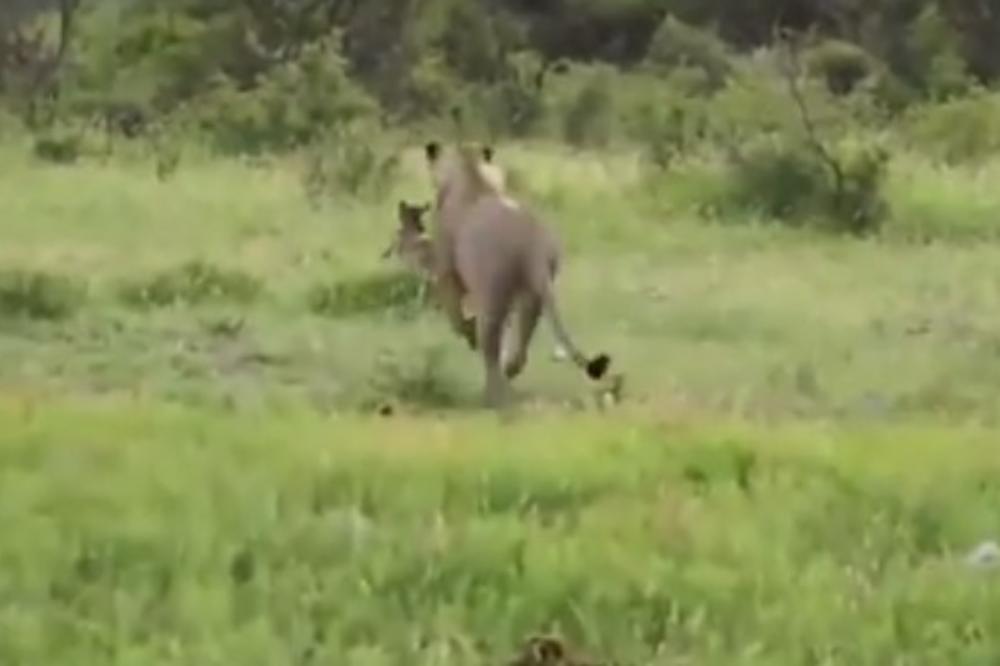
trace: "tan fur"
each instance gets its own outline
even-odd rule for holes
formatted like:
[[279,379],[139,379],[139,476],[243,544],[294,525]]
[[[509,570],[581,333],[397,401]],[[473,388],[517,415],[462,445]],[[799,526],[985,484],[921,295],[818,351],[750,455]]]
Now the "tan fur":
[[505,193],[507,189],[506,186],[506,176],[504,170],[493,161],[493,149],[488,146],[484,146],[481,151],[482,160],[478,166],[481,175],[488,185],[498,192]]
[[[529,345],[540,315],[547,315],[558,341],[569,353],[571,359],[595,380],[603,376],[611,360],[605,355],[589,358],[572,342],[559,316],[553,291],[553,284],[561,257],[555,238],[526,208],[503,192],[483,173],[481,156],[468,147],[451,148],[445,151],[435,144],[428,144],[426,151],[437,196],[436,221],[432,234],[437,275],[437,292],[453,329],[465,338],[472,348],[480,347],[486,372],[485,399],[492,406],[499,406],[507,397],[507,381],[519,375],[526,364]],[[506,359],[500,359],[503,330],[513,314],[517,325],[515,347]],[[462,315],[461,302],[466,293],[471,300],[476,317],[474,327]]]

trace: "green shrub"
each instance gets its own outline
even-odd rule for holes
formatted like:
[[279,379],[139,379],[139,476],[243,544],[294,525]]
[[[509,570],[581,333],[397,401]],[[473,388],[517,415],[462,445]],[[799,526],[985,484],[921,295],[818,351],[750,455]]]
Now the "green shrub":
[[507,68],[504,75],[495,83],[487,87],[481,103],[488,127],[495,134],[505,134],[518,137],[527,135],[540,127],[546,115],[547,107],[543,92],[537,79],[543,67],[541,60],[534,52],[526,51],[510,55]]
[[562,114],[562,137],[571,145],[579,147],[605,145],[611,140],[615,127],[614,87],[615,83],[613,73],[607,68],[589,68],[579,73],[582,83],[575,92],[571,94]]
[[[712,96],[708,102],[708,121],[710,133],[714,141],[727,145],[741,144],[772,133],[797,137],[803,133],[802,116],[789,92],[788,82],[781,70],[778,52],[771,50],[757,52],[752,59],[741,62],[725,86]],[[818,81],[805,78],[798,81],[799,92],[818,130],[826,134],[839,134],[854,127],[855,121],[846,114],[823,84]]]
[[82,141],[79,134],[71,132],[53,132],[40,135],[34,140],[33,149],[34,156],[40,160],[54,164],[67,165],[76,163],[82,154]]
[[183,142],[182,135],[179,129],[174,127],[158,127],[155,131],[150,133],[148,146],[154,163],[154,169],[157,179],[161,181],[166,181],[170,179],[176,174],[180,167],[183,155]]
[[211,302],[228,302],[247,304],[256,299],[264,289],[261,283],[257,278],[238,270],[224,269],[200,260],[192,260],[174,268],[161,271],[145,279],[124,282],[119,289],[119,295],[125,303],[134,307],[164,307],[182,305],[195,305]]
[[810,74],[823,80],[830,91],[837,95],[844,95],[853,91],[863,81],[873,75],[875,70],[873,60],[861,47],[841,40],[828,39],[810,48],[804,53],[804,62],[807,70]]
[[241,88],[233,81],[220,74],[213,89],[198,102],[195,112],[199,125],[211,138],[215,148],[225,154],[256,153],[294,148],[314,141],[332,129],[365,117],[374,117],[378,106],[347,74],[344,61],[331,39],[304,47],[298,59],[275,67],[260,77],[255,87],[248,89]]
[[400,168],[400,154],[399,147],[385,129],[371,123],[352,123],[333,130],[307,152],[303,184],[307,198],[317,208],[325,198],[336,198],[345,193],[352,196],[382,196],[398,176]]
[[829,177],[825,166],[812,149],[772,136],[751,143],[732,159],[727,170],[727,178],[731,184],[727,195],[729,200],[722,203],[722,207],[748,211],[770,218],[789,221],[797,221],[814,212],[814,205],[817,199],[827,188]]
[[779,135],[772,135],[752,141],[730,155],[724,166],[703,181],[698,193],[703,199],[696,202],[701,210],[730,219],[770,219],[794,226],[812,226],[841,233],[862,234],[876,232],[889,213],[883,192],[887,168],[887,154],[879,148],[850,146],[824,149],[825,156],[814,145]]
[[740,65],[724,88],[707,101],[700,131],[707,134],[713,146],[722,150],[721,168],[705,169],[695,163],[682,178],[699,180],[692,193],[704,192],[703,199],[695,202],[700,210],[726,215],[759,216],[793,225],[818,225],[841,232],[866,233],[877,230],[888,212],[881,192],[888,162],[883,151],[877,147],[853,148],[845,140],[858,132],[859,125],[879,119],[869,96],[857,94],[837,99],[822,83],[806,77],[789,78],[782,70],[781,53],[775,50],[761,51]]
[[942,16],[936,3],[928,3],[910,27],[908,43],[912,52],[911,59],[914,63],[916,76],[925,94],[934,99],[941,100],[967,93],[972,87],[973,79],[968,70],[968,64],[963,56],[962,38],[953,25]]
[[63,319],[73,314],[84,302],[87,290],[67,277],[51,275],[43,272],[20,270],[5,270],[0,273],[0,315],[7,317],[26,318],[36,320],[56,320]]
[[436,120],[447,117],[451,109],[462,106],[465,102],[465,91],[461,81],[450,72],[440,54],[431,53],[423,56],[411,67],[403,86],[399,107],[392,110],[392,116],[403,121],[411,121]]
[[684,23],[672,15],[668,15],[663,21],[652,38],[646,57],[646,64],[656,69],[667,71],[683,68],[699,70],[703,76],[702,80],[705,92],[717,89],[723,85],[731,72],[732,67],[727,47],[719,38],[712,33]]
[[505,27],[499,16],[491,14],[486,4],[471,2],[451,2],[444,28],[437,41],[450,68],[462,79],[468,81],[486,81],[495,79],[505,66],[500,30]]
[[913,108],[904,121],[905,135],[914,147],[948,163],[978,162],[996,155],[1000,150],[1000,93],[979,93],[971,96],[942,103]]
[[651,100],[639,108],[631,125],[631,138],[639,144],[646,159],[658,169],[669,169],[676,160],[683,157],[697,145],[705,130],[705,118],[703,110],[690,101],[686,102],[668,98],[660,100]]
[[885,150],[876,145],[854,145],[840,149],[835,157],[840,164],[842,179],[841,188],[826,195],[830,202],[826,217],[836,230],[861,235],[878,231],[890,212],[885,195],[889,156]]
[[306,296],[309,309],[315,314],[331,317],[347,317],[387,312],[406,318],[415,315],[422,305],[420,298],[424,293],[424,282],[412,272],[396,271],[335,282],[331,284],[317,284],[310,288]]

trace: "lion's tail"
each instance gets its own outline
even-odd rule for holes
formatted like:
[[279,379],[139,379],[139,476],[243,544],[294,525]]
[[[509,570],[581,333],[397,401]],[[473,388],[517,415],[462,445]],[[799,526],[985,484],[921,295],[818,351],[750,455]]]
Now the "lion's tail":
[[547,274],[533,276],[536,282],[535,287],[541,299],[543,309],[549,321],[557,341],[568,353],[574,364],[583,369],[592,380],[599,380],[606,374],[611,362],[610,356],[604,353],[599,354],[591,358],[585,355],[571,338],[560,315],[554,294],[551,272]]

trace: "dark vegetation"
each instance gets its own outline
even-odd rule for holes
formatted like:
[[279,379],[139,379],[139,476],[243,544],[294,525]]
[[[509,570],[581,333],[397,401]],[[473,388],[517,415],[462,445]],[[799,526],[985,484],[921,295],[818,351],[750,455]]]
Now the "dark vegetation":
[[0,15],[0,96],[7,111],[35,133],[34,154],[47,161],[71,164],[89,149],[83,135],[97,130],[127,140],[145,137],[154,148],[158,177],[166,179],[181,165],[176,142],[192,136],[222,155],[256,155],[316,146],[303,183],[316,203],[332,190],[352,196],[382,192],[395,173],[397,144],[390,137],[422,132],[491,139],[550,137],[581,147],[641,146],[653,171],[689,171],[693,158],[713,157],[714,185],[705,188],[696,207],[707,216],[763,217],[857,233],[876,232],[889,211],[880,194],[891,147],[873,139],[887,126],[906,126],[908,140],[938,160],[970,161],[1000,146],[997,97],[989,92],[1000,77],[1000,14],[981,0],[710,0],[571,0],[472,2],[465,0],[325,0],[52,0],[48,2],[6,1]]
[[0,320],[9,319],[60,320],[72,315],[85,300],[86,288],[69,278],[36,271],[8,269],[0,272]]
[[415,316],[420,305],[421,283],[419,278],[409,272],[392,272],[375,274],[350,280],[344,280],[329,284],[318,284],[311,287],[307,295],[308,308],[315,314],[332,317],[342,317],[382,312],[391,312],[403,317]]

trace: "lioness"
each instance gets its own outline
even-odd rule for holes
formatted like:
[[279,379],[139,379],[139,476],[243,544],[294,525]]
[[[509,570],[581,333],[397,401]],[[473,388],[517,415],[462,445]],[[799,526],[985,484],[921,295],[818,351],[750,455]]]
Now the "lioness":
[[[483,173],[479,155],[469,148],[457,147],[445,151],[434,141],[424,147],[436,191],[436,223],[433,232],[437,292],[453,329],[465,337],[471,346],[481,348],[486,374],[484,397],[488,406],[500,406],[507,398],[507,381],[520,374],[527,362],[528,348],[540,315],[546,313],[560,346],[567,350],[572,361],[596,381],[605,375],[611,360],[605,353],[588,359],[570,339],[558,312],[552,285],[559,268],[560,253],[554,236],[522,205],[495,187]],[[515,309],[517,317],[515,349],[501,362],[502,335],[508,318]],[[475,326],[462,316],[462,298],[467,292],[475,315]]]

